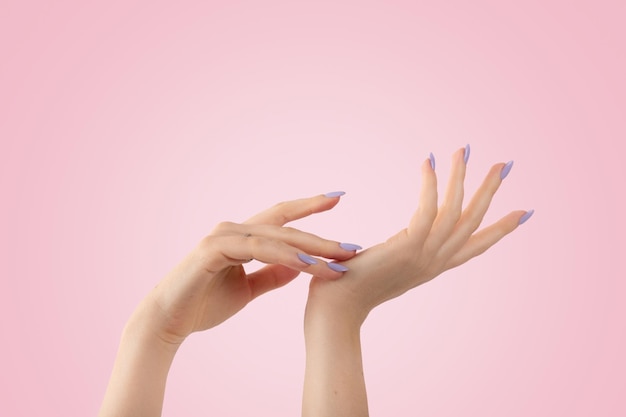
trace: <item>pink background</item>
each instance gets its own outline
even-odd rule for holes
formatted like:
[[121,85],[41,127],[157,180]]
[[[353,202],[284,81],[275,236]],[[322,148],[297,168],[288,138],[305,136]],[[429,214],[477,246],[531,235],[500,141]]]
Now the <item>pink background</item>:
[[[626,92],[625,29],[626,4],[622,1],[437,2],[361,1],[170,2],[160,1],[14,1],[0,4],[0,251],[2,354],[0,416],[96,415],[105,389],[123,325],[139,300],[220,220],[239,221],[279,201],[337,190],[348,191],[335,210],[293,224],[332,239],[370,246],[403,228],[417,203],[420,163],[434,151],[442,190],[446,183],[451,152],[471,143],[466,195],[471,195],[493,163],[515,159],[515,166],[499,191],[485,222],[491,222],[512,210],[536,208],[535,216],[489,252],[373,312],[362,332],[371,415],[478,416],[626,416],[626,324],[623,199]],[[299,415],[304,362],[302,316],[309,276],[303,275],[289,286],[260,298],[219,328],[192,336],[180,350],[169,376],[164,415],[196,416]]]

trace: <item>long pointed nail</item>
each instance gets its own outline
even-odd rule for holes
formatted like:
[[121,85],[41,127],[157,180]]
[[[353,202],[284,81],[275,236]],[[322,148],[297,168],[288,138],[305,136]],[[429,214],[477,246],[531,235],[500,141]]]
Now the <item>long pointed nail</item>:
[[343,265],[336,263],[331,262],[327,264],[329,268],[337,272],[345,272],[349,270],[349,268],[348,268]]
[[347,243],[340,243],[339,246],[343,249],[349,251],[353,251],[360,250],[363,248],[360,246],[355,244]]
[[465,148],[464,157],[464,163],[467,164],[470,156],[470,146],[468,143]]
[[330,198],[339,197],[345,195],[345,192],[343,191],[333,191],[335,192],[331,192],[324,194],[324,196]]
[[512,160],[508,162],[507,162],[502,169],[500,175],[501,180],[505,179],[509,173],[513,165],[514,161]]
[[435,158],[432,152],[429,155],[430,162],[432,170],[435,170]]
[[305,263],[309,265],[312,265],[317,264],[317,260],[310,256],[305,254],[299,253],[297,255],[300,260]]
[[532,210],[527,211],[520,219],[518,224],[521,225],[527,221],[534,213],[534,209],[530,209]]

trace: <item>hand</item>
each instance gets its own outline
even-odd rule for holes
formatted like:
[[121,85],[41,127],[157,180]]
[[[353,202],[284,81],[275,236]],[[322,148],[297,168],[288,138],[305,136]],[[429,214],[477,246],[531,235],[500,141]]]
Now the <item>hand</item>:
[[[313,258],[311,255],[343,261],[352,258],[356,251],[343,249],[338,242],[327,240],[295,229],[282,226],[290,221],[330,209],[338,203],[340,198],[321,196],[281,203],[253,217],[241,224],[225,222],[220,224],[177,266],[163,279],[143,301],[135,314],[144,324],[148,324],[157,336],[168,343],[179,345],[190,333],[214,327],[236,313],[252,300],[265,292],[281,287],[292,280],[303,270],[328,281],[341,277],[343,273],[332,269],[341,269],[340,265]],[[254,259],[270,265],[248,275],[242,264]]]
[[511,168],[512,163],[494,165],[466,208],[462,211],[463,185],[466,169],[465,152],[470,152],[469,148],[459,150],[453,154],[451,175],[442,205],[437,209],[437,180],[432,161],[427,158],[422,165],[422,186],[418,208],[407,227],[386,241],[364,251],[344,264],[350,269],[341,280],[329,281],[320,276],[314,277],[311,282],[306,317],[318,310],[331,311],[330,316],[351,314],[360,325],[374,307],[436,277],[444,271],[462,264],[485,251],[530,217],[534,211],[513,211],[495,223],[475,233],[481,222],[495,193]]

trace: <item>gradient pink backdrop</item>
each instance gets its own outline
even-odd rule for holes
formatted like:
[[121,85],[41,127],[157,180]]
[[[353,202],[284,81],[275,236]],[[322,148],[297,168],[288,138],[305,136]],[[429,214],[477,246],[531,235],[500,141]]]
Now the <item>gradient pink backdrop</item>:
[[[372,416],[626,416],[626,287],[623,200],[626,91],[624,1],[430,2],[371,1],[255,2],[75,1],[4,1],[0,7],[0,251],[2,354],[0,416],[95,416],[106,386],[122,327],[137,303],[219,220],[239,221],[276,202],[340,189],[348,192],[334,210],[294,224],[329,238],[371,246],[403,227],[417,204],[420,164],[432,150],[437,157],[440,186],[444,187],[452,151],[471,143],[466,195],[474,192],[492,163],[515,159],[515,166],[498,193],[486,221],[491,222],[514,209],[537,209],[534,217],[489,252],[373,312],[363,330],[365,368]],[[192,336],[179,352],[169,376],[164,416],[299,415],[304,362],[302,316],[309,277],[302,275],[291,285],[260,298],[219,328]]]

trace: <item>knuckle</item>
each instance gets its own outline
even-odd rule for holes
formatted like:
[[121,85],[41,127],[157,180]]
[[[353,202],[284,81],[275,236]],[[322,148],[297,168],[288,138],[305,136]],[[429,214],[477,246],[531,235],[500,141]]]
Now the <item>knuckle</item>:
[[445,203],[441,206],[438,214],[440,215],[448,221],[450,221],[456,224],[460,218],[462,214],[462,210],[460,206],[456,204]]
[[202,239],[200,243],[194,250],[191,256],[200,260],[200,262],[204,265],[209,269],[212,269],[219,263],[218,260],[220,257],[220,252],[221,238],[214,236],[209,235]]
[[198,249],[201,251],[206,251],[215,246],[215,242],[216,238],[213,234],[209,234],[202,238],[198,245]]
[[482,216],[479,215],[475,213],[470,213],[467,220],[468,228],[472,231],[476,230],[480,225],[482,221]]
[[420,261],[419,257],[417,259],[416,253],[410,250],[400,250],[402,251],[397,251],[397,258],[396,258],[399,264],[405,264],[409,265],[412,264],[417,265]]
[[248,237],[242,236],[241,239],[248,244],[253,253],[258,252],[259,249],[263,247],[263,245],[267,243],[265,239],[255,236]]
[[278,211],[273,213],[272,218],[272,222],[273,224],[282,225],[289,222],[290,220],[288,216],[286,215],[284,211]]
[[232,229],[234,225],[234,223],[229,221],[222,221],[215,226],[212,233],[217,234],[224,233]]
[[273,207],[274,210],[279,212],[285,210],[285,209],[288,204],[288,202],[286,201],[283,201],[276,203]]

